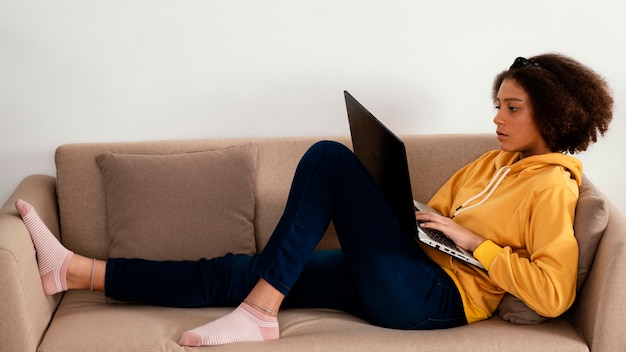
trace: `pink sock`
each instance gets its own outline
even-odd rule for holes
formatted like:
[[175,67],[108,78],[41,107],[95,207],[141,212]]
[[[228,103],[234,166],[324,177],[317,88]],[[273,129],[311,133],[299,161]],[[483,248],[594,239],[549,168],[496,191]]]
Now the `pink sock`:
[[39,271],[45,294],[52,295],[67,290],[67,285],[66,278],[67,268],[74,253],[64,247],[48,229],[38,215],[33,207],[19,198],[16,202],[16,206],[31,236],[36,252]]
[[279,338],[279,327],[277,318],[275,316],[267,315],[256,310],[244,302],[231,313],[214,321],[183,333],[178,344],[182,346],[210,346],[221,345],[236,342],[246,342],[274,340]]

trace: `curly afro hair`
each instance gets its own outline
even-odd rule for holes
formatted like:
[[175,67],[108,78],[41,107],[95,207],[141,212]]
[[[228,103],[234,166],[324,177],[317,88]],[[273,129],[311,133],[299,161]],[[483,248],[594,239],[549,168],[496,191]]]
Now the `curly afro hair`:
[[594,71],[571,58],[558,54],[544,54],[527,59],[518,58],[509,70],[501,72],[495,79],[493,87],[492,97],[495,101],[498,90],[505,79],[515,80],[528,94],[533,111],[534,121],[548,147],[554,152],[558,152],[575,154],[586,150],[589,145],[596,142],[599,134],[603,137],[607,130],[613,115],[613,100],[612,93],[606,81]]

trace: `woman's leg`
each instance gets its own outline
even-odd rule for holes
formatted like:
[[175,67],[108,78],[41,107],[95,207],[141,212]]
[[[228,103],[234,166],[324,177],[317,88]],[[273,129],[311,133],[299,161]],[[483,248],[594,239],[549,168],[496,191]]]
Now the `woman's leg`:
[[[348,149],[334,142],[319,142],[307,151],[297,168],[284,214],[265,248],[253,266],[253,270],[261,279],[247,298],[273,312],[277,311],[284,297],[289,295],[314,249],[325,232],[332,218],[337,230],[349,272],[359,295],[366,318],[376,325],[406,329],[448,327],[466,324],[460,294],[451,279],[419,249],[416,243],[402,232],[384,197],[365,168]],[[229,335],[233,328],[228,316],[192,331],[196,342],[205,344],[208,336]]]
[[258,277],[250,273],[250,268],[257,256],[228,254],[222,257],[211,259],[201,259],[197,261],[154,261],[139,259],[112,258],[107,260],[106,271],[105,293],[107,297],[122,301],[133,302],[162,306],[177,307],[230,307],[238,305],[246,296],[258,281]]
[[[137,259],[110,258],[106,263],[106,296],[117,300],[172,307],[235,307],[245,299],[260,278],[250,270],[256,260],[257,256],[227,254],[223,257],[193,261],[153,261]],[[360,309],[355,287],[351,279],[341,250],[315,251],[309,259],[300,276],[283,305],[285,307],[314,308],[327,308],[343,310],[359,316]]]
[[297,169],[285,212],[259,259],[252,269],[284,295],[288,295],[313,250],[325,232],[331,218],[335,225],[348,272],[358,292],[365,316],[372,323],[383,326],[402,329],[448,327],[466,323],[460,295],[454,283],[438,265],[429,259],[413,239],[402,231],[384,196],[368,172],[352,152],[344,146],[334,142],[321,142],[312,147],[303,158]]

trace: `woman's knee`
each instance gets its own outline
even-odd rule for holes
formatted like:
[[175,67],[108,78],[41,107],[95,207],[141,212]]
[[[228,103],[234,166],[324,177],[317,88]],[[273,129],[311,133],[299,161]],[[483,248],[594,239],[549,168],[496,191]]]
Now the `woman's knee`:
[[327,140],[323,140],[315,143],[311,146],[305,155],[305,157],[316,159],[323,157],[338,157],[342,159],[346,157],[354,157],[353,153],[348,147],[341,143],[336,141]]
[[315,143],[310,147],[310,151],[332,152],[330,153],[339,152],[341,153],[348,152],[352,153],[348,147],[341,143],[336,141],[328,140],[323,140]]

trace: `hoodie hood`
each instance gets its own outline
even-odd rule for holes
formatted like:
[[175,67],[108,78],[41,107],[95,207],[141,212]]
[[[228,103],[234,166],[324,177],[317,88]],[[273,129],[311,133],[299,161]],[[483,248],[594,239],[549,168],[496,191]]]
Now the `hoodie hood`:
[[457,207],[451,217],[454,218],[458,215],[466,211],[479,206],[488,200],[508,175],[514,176],[524,174],[538,174],[548,167],[559,166],[568,171],[579,187],[582,181],[582,164],[578,159],[564,154],[556,153],[551,153],[536,155],[520,159],[519,153],[497,151],[494,160],[494,174],[487,186],[480,192],[471,197]]
[[506,166],[510,168],[510,174],[513,175],[521,173],[528,173],[533,174],[540,173],[544,168],[555,165],[560,166],[569,171],[572,177],[580,187],[582,180],[582,175],[583,169],[582,164],[579,160],[572,156],[559,153],[549,153],[530,156],[520,160],[520,153],[500,152],[500,154],[495,160],[496,169]]

